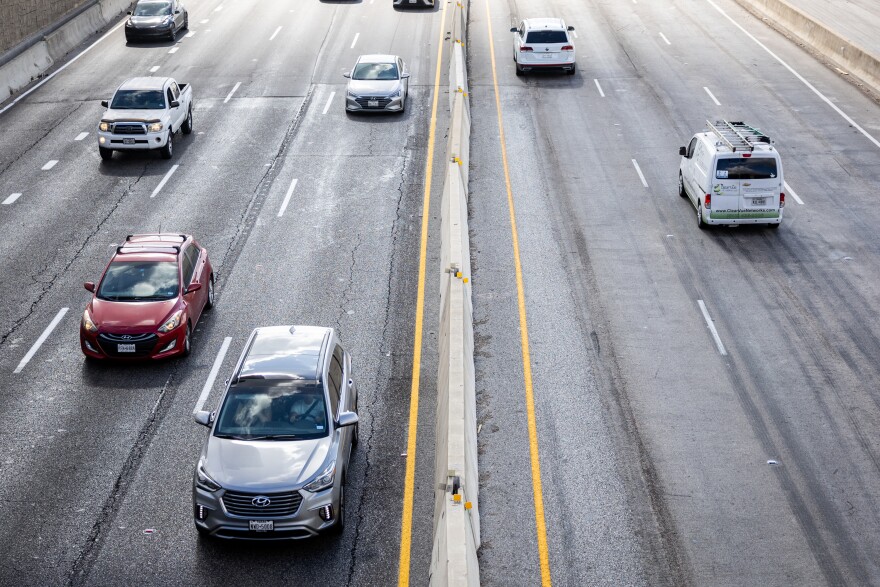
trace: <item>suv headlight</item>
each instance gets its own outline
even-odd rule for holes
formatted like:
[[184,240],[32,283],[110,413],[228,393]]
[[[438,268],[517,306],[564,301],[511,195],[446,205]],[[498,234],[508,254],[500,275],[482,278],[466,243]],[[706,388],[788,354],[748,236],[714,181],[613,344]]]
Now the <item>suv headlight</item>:
[[153,123],[149,124],[147,128],[148,132],[161,132],[163,129],[163,124],[160,122],[156,122],[158,123]]
[[304,489],[310,492],[318,492],[332,486],[335,478],[335,461],[334,461],[311,482],[304,486]]
[[109,132],[110,130],[110,123],[106,122],[101,122],[99,125],[99,130],[105,132]]
[[182,319],[183,310],[178,310],[159,328],[159,332],[166,333],[171,331],[180,326]]
[[87,310],[85,310],[82,319],[82,325],[85,330],[89,332],[96,332],[98,329],[94,322],[91,319],[89,314]]
[[200,461],[197,467],[196,472],[197,486],[208,491],[214,492],[222,488],[221,486],[208,475],[205,470],[201,461]]

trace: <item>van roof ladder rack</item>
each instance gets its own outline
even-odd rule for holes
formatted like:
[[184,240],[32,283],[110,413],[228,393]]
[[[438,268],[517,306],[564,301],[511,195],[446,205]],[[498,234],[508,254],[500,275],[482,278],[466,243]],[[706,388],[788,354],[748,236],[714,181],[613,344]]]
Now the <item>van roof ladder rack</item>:
[[707,120],[707,124],[710,130],[715,134],[733,151],[753,151],[755,146],[761,144],[771,144],[771,139],[759,130],[740,121],[734,122],[724,120],[720,120],[713,123]]

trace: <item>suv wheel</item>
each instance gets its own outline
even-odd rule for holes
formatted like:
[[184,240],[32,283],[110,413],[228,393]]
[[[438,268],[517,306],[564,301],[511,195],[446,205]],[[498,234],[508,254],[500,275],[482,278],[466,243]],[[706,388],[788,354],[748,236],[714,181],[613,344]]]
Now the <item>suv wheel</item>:
[[345,524],[345,479],[343,476],[340,486],[340,490],[337,511],[337,519],[336,523],[332,528],[332,533],[338,535],[343,533]]

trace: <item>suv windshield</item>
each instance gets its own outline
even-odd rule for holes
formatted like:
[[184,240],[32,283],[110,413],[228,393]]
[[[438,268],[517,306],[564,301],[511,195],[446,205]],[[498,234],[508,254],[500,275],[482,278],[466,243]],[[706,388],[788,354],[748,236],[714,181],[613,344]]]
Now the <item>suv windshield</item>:
[[260,382],[251,381],[230,387],[222,406],[214,432],[214,436],[246,440],[298,440],[320,438],[328,435],[327,414],[323,385],[315,381],[275,381]]
[[567,43],[568,40],[566,32],[562,30],[537,30],[528,32],[526,42],[529,43]]
[[114,96],[110,107],[113,109],[165,109],[164,93],[160,90],[118,90]]
[[132,13],[133,16],[155,16],[170,15],[172,12],[170,2],[158,1],[159,2],[154,1],[152,2],[139,2]]
[[396,80],[399,78],[398,69],[395,63],[357,63],[351,77],[355,80]]
[[179,288],[178,266],[176,262],[167,261],[161,262],[144,262],[114,261],[108,268],[97,292],[97,297],[104,300],[117,301],[139,301],[168,300],[177,296]]
[[757,179],[772,179],[777,177],[777,163],[775,158],[759,158],[751,157],[749,158],[723,158],[718,160],[716,171],[716,179],[729,179],[734,180]]

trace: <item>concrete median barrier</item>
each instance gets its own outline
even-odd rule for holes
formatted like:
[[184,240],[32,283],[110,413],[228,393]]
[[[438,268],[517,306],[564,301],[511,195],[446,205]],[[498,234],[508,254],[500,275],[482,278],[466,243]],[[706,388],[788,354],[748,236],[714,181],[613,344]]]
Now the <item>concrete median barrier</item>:
[[450,127],[446,153],[446,166],[441,208],[441,307],[438,335],[439,349],[436,422],[434,535],[430,579],[431,586],[478,586],[480,582],[477,552],[480,545],[479,496],[472,305],[470,274],[470,254],[467,215],[470,118],[466,65],[466,46],[467,2],[456,2],[453,6],[449,80]]
[[780,26],[801,42],[818,52],[851,74],[861,79],[876,92],[880,94],[880,55],[876,55],[847,38],[845,34],[835,30],[832,23],[826,23],[812,17],[785,0],[737,0],[738,3],[760,18],[765,18]]

